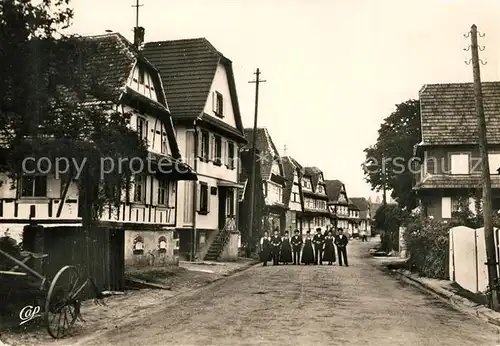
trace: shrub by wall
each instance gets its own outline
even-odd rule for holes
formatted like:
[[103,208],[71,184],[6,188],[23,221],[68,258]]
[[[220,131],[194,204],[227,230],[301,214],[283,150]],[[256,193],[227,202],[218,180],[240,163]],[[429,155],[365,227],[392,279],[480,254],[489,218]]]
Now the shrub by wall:
[[[481,214],[475,216],[458,214],[453,215],[454,219],[447,221],[437,221],[424,217],[420,214],[411,216],[402,224],[408,228],[405,234],[405,239],[408,255],[409,255],[408,264],[411,270],[423,276],[441,279],[449,279],[449,231],[452,227],[459,226],[465,226],[473,228],[483,227],[483,219]],[[500,228],[500,215],[497,213],[493,215],[493,221],[494,227]]]
[[447,222],[438,221],[418,216],[410,219],[407,224],[407,230],[405,233],[405,239],[409,257],[408,264],[411,270],[423,276],[441,279],[449,279],[449,229],[460,224],[460,222],[455,220]]

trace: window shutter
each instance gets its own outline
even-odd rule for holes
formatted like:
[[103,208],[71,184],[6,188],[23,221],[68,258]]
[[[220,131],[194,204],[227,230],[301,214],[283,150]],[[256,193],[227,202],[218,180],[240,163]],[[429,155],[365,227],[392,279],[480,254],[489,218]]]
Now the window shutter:
[[212,94],[212,108],[213,112],[216,112],[217,102],[217,96],[215,91],[213,91]]
[[151,178],[153,181],[153,191],[151,204],[154,205],[158,205],[159,199],[159,189],[160,185],[159,180],[151,176]]
[[210,201],[211,199],[210,186],[205,187],[207,188],[207,213],[211,212],[210,211]]
[[[194,150],[197,154],[198,157],[202,157],[203,156],[202,149],[202,144],[203,134],[200,130],[198,133],[197,148],[197,150]],[[195,142],[193,139],[193,143]],[[194,147],[193,149],[195,149]]]
[[224,114],[224,99],[222,95],[220,97],[220,104],[221,102],[220,109],[220,116],[223,116]]
[[196,211],[200,211],[201,199],[200,200],[201,194],[201,186],[200,184],[196,184]]
[[210,160],[215,160],[216,155],[215,148],[215,138],[213,134],[211,134],[209,135],[210,141]]
[[222,164],[226,165],[228,161],[227,156],[227,142],[225,139],[221,139],[221,160]]
[[195,143],[194,138],[194,132],[190,131],[186,131],[186,150],[184,156],[188,165],[193,166],[194,152],[194,147]]
[[175,208],[176,200],[176,184],[173,180],[172,182],[169,182],[168,189],[168,206],[172,208]]

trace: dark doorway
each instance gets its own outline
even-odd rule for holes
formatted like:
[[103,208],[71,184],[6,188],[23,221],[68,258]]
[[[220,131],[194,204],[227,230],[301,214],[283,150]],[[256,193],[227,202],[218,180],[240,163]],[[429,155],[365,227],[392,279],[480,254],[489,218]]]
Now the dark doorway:
[[191,258],[191,254],[193,245],[193,231],[192,229],[190,230],[180,230],[178,231],[179,241],[179,256],[180,256],[188,260],[192,259]]
[[226,219],[226,205],[227,189],[225,188],[219,187],[218,189],[219,205],[218,216],[218,220],[219,230],[222,230],[225,225]]

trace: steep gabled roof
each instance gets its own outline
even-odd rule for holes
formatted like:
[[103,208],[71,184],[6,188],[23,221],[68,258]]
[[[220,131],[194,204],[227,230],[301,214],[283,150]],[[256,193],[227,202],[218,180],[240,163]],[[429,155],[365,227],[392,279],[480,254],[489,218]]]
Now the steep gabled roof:
[[344,184],[339,180],[325,180],[326,190],[329,202],[336,202],[338,199],[341,191]]
[[108,33],[108,34],[78,37],[76,49],[82,50],[82,62],[89,80],[83,82],[88,84],[86,92],[92,94],[93,90],[99,89],[101,93],[111,97],[115,102],[121,96],[123,92],[134,92],[127,89],[126,85],[132,69],[136,63],[139,63],[147,69],[152,77],[159,103],[168,111],[168,106],[165,95],[163,86],[160,79],[158,70],[146,59],[139,53],[129,40],[118,33]]
[[291,195],[293,189],[294,179],[294,173],[300,174],[302,167],[298,163],[298,162],[289,156],[281,157],[281,161],[283,165],[284,175],[286,180],[283,199],[286,207],[288,208],[290,203]]
[[[243,149],[240,153],[241,166],[241,170],[238,179],[239,182],[244,184],[244,189],[239,189],[239,199],[243,198],[246,194],[247,188],[251,186],[249,182],[251,174],[252,164],[252,156],[251,150],[247,149]],[[256,163],[256,170],[255,181],[257,182],[262,180],[260,173],[261,171],[260,163],[258,160]],[[261,184],[257,183],[256,188],[262,189]],[[259,154],[258,149],[255,153]]]
[[349,205],[349,209],[357,211],[360,211],[360,209],[354,201],[350,198],[348,199]]
[[360,218],[363,219],[367,219],[370,207],[370,204],[366,198],[362,197],[354,197],[350,199],[354,204],[356,204],[359,209],[360,213]]
[[365,197],[354,197],[349,200],[353,202],[352,203],[356,204],[360,211],[367,211],[369,208],[369,204]]
[[[478,144],[477,119],[477,113],[475,108],[474,87],[472,83],[452,83],[448,84],[432,84],[424,85],[420,92],[422,145],[441,145]],[[486,119],[488,144],[500,144],[500,82],[483,82],[482,87],[484,110]]]
[[314,166],[312,167],[304,167],[304,176],[306,177],[310,177],[311,179],[313,190],[314,191],[316,191],[317,186],[319,179],[322,174],[322,171],[318,168]]
[[81,41],[82,45],[88,45],[92,50],[85,62],[86,67],[92,75],[98,75],[100,84],[108,89],[117,99],[125,89],[126,83],[132,69],[137,59],[137,53],[129,41],[120,34],[116,33],[102,35],[81,37]]
[[[89,88],[85,91],[91,94],[93,90],[104,91],[105,95],[112,99],[98,101],[114,101],[127,103],[129,98],[135,99],[150,105],[155,109],[159,110],[163,121],[167,129],[169,144],[174,158],[180,158],[180,153],[175,136],[175,132],[159,72],[149,61],[140,54],[130,41],[118,33],[110,33],[101,35],[79,37],[77,49],[84,49],[84,58],[83,63],[89,79],[85,82]],[[158,101],[151,100],[126,85],[133,69],[136,64],[140,64],[148,72],[152,79]],[[66,90],[67,95],[71,94],[72,90]],[[86,100],[97,100],[89,98],[86,94]]]
[[[256,159],[260,162],[262,179],[266,180],[270,179],[272,170],[273,160],[278,159],[281,172],[283,172],[283,166],[280,159],[279,153],[266,127],[256,128],[256,142],[255,146],[259,151],[259,155]],[[246,128],[244,131],[246,137],[248,141],[246,148],[251,149],[253,144],[253,134],[254,132],[252,128]]]
[[210,93],[211,87],[219,64],[223,64],[226,69],[236,125],[238,131],[243,135],[243,129],[235,83],[232,62],[221,53],[205,38],[188,39],[154,42],[145,43],[142,53],[157,67],[160,72],[172,115],[176,119],[192,119],[208,117],[212,121],[223,127],[223,123],[203,112]]

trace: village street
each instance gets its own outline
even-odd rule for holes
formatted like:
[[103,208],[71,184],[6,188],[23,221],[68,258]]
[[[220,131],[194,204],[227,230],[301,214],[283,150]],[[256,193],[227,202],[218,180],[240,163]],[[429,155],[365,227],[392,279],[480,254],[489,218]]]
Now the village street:
[[65,345],[161,345],[315,345],[500,345],[500,336],[495,328],[452,309],[438,299],[427,295],[375,268],[378,262],[367,253],[374,243],[360,243],[354,240],[350,246],[350,267],[326,266],[289,266],[267,267],[257,266],[199,290],[163,301],[154,310],[142,311],[123,322],[109,321],[90,334],[77,336],[60,342]]

